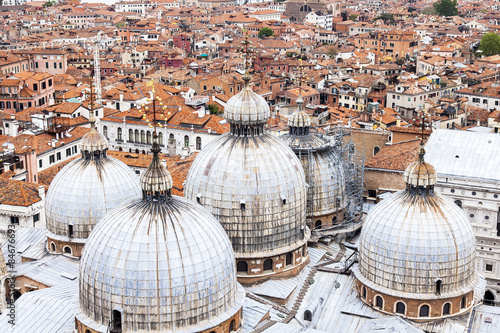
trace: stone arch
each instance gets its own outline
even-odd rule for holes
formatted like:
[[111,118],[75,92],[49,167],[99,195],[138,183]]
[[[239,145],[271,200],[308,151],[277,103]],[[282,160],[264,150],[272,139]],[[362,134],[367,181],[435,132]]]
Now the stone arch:
[[397,301],[395,305],[395,312],[399,314],[405,315],[406,313],[406,304],[402,301]]
[[273,260],[271,259],[266,259],[263,264],[263,269],[264,271],[268,270],[272,270],[273,268]]
[[306,4],[304,5],[302,5],[299,10],[301,12],[311,12],[312,10],[310,6]]
[[57,247],[55,243],[53,242],[51,242],[50,245],[51,252],[55,252],[57,251]]
[[248,265],[246,261],[239,261],[237,264],[237,271],[240,272],[248,272]]
[[486,305],[490,305],[494,306],[495,304],[495,297],[494,293],[487,289],[484,295],[484,304]]
[[379,309],[383,310],[384,306],[384,300],[382,296],[381,295],[377,295],[375,298],[375,307],[379,308]]
[[72,250],[70,246],[64,246],[63,248],[63,252],[67,254],[72,255]]
[[431,309],[429,305],[427,304],[421,304],[419,308],[419,317],[429,317],[430,315],[430,311]]
[[451,313],[451,308],[452,304],[449,302],[445,302],[447,303],[444,303],[442,311],[442,315],[444,316],[446,315],[450,315]]

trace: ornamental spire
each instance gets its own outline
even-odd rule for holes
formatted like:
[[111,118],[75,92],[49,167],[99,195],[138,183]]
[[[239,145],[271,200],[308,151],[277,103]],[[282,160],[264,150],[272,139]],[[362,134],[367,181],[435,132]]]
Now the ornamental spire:
[[240,43],[244,46],[240,47],[239,53],[240,52],[242,58],[244,58],[244,64],[245,72],[242,78],[245,82],[245,87],[248,87],[248,85],[251,79],[251,75],[249,73],[249,69],[251,66],[251,59],[255,58],[255,51],[253,47],[251,47],[252,42],[249,39],[248,29],[242,29],[245,34],[245,39]]

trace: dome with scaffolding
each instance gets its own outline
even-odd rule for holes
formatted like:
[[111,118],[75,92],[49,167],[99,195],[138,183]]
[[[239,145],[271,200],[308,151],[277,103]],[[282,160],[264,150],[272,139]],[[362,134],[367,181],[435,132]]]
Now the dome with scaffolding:
[[280,140],[264,131],[264,127],[270,115],[270,110],[266,101],[252,90],[249,83],[250,77],[247,71],[243,77],[245,85],[242,91],[230,99],[225,108],[225,117],[231,125],[230,132],[213,141],[199,153],[189,171],[184,189],[185,196],[208,208],[218,219],[228,234],[236,255],[239,282],[250,283],[271,277],[296,275],[302,269],[309,259],[306,248],[310,233],[309,229],[306,225],[306,187],[303,170],[300,162],[291,149]]

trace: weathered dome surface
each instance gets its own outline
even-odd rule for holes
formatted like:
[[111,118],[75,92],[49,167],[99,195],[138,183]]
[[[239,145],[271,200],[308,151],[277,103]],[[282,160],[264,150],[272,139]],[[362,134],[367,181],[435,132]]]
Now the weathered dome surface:
[[228,132],[210,143],[198,154],[189,171],[184,189],[185,197],[198,202],[209,209],[217,218],[228,234],[237,258],[265,256],[270,256],[287,252],[304,244],[309,237],[309,230],[305,225],[306,203],[306,190],[303,170],[300,161],[289,147],[277,138],[269,134],[249,136],[238,136]]
[[[475,272],[475,236],[469,221],[461,209],[450,200],[425,189],[413,187],[396,193],[375,206],[365,220],[360,237],[359,256],[359,268],[355,269],[356,276],[362,283],[382,292],[389,294],[419,299],[424,298],[455,296],[463,294],[473,289],[476,277]],[[434,296],[437,280],[442,280],[441,296]]]
[[68,241],[68,225],[73,225],[73,236],[72,241],[84,242],[89,235],[95,225],[107,212],[125,202],[136,199],[141,198],[141,189],[139,179],[127,165],[113,157],[104,157],[100,158],[79,158],[69,163],[56,175],[49,188],[45,202],[46,216],[46,225],[51,238]]
[[230,318],[241,309],[244,298],[244,290],[236,281],[235,257],[226,233],[214,217],[204,208],[186,199],[175,196],[168,200],[139,200],[125,204],[113,210],[96,226],[85,246],[80,265],[80,310],[76,319],[91,329],[104,328],[108,325],[112,311],[117,308],[123,311],[121,320],[123,332],[197,332],[210,329]]
[[311,121],[309,117],[305,112],[301,111],[294,111],[290,116],[288,120],[288,126],[291,127],[310,127],[311,125]]
[[406,169],[404,173],[404,181],[408,184],[414,186],[432,186],[436,184],[437,178],[437,174],[435,168],[430,164],[423,161],[418,160],[410,164]]
[[230,124],[249,125],[263,124],[267,122],[270,117],[270,109],[268,104],[264,98],[253,91],[249,84],[246,83],[242,91],[229,99],[224,109],[224,117]]
[[83,152],[87,151],[90,152],[97,152],[97,151],[101,152],[108,149],[108,142],[106,138],[100,133],[95,130],[95,128],[92,128],[91,131],[84,135],[80,143],[80,150]]

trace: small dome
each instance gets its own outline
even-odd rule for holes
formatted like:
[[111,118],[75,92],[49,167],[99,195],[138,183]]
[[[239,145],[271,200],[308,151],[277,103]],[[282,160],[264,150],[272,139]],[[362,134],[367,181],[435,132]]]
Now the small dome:
[[404,182],[410,185],[417,187],[422,186],[426,187],[435,185],[437,180],[437,175],[436,171],[434,167],[428,163],[419,160],[412,163],[407,167],[404,173]]
[[242,91],[229,99],[224,109],[224,117],[230,124],[247,125],[252,125],[265,124],[270,117],[270,109],[268,104],[264,98],[253,91],[247,80]]
[[301,111],[296,111],[289,116],[288,122],[288,126],[291,127],[310,127],[311,125],[311,121],[309,117],[305,112]]
[[397,292],[411,293],[420,298],[422,294],[435,294],[435,281],[442,280],[442,290],[441,297],[472,287],[475,275],[475,237],[470,222],[461,209],[450,200],[432,192],[428,194],[416,193],[408,189],[396,193],[376,205],[368,215],[364,223],[360,237],[359,258],[359,268],[361,275],[356,277],[363,282],[370,281],[380,292],[382,288],[390,294]]
[[85,135],[82,139],[80,143],[80,150],[83,152],[87,151],[88,153],[100,152],[104,151],[108,149],[108,142],[106,138],[102,134],[98,132],[94,129],[91,129],[91,131]]
[[83,252],[80,267],[80,313],[76,318],[92,329],[109,323],[112,309],[122,309],[122,332],[140,331],[157,332],[182,332],[205,331],[229,319],[241,309],[244,298],[244,290],[236,281],[235,258],[228,237],[218,222],[206,209],[186,199],[174,196],[169,201],[153,201],[139,200],[121,206],[109,213],[96,227],[89,238]]
[[45,203],[47,228],[52,238],[68,241],[68,226],[73,225],[73,236],[72,240],[84,242],[97,222],[108,212],[124,202],[140,198],[141,192],[138,176],[124,163],[112,157],[106,157],[98,159],[91,159],[79,158],[69,163],[56,175],[49,188]]
[[173,184],[172,178],[170,173],[162,164],[159,159],[154,158],[152,162],[148,168],[141,176],[141,184],[142,190],[150,193],[153,192],[165,192],[171,189]]

